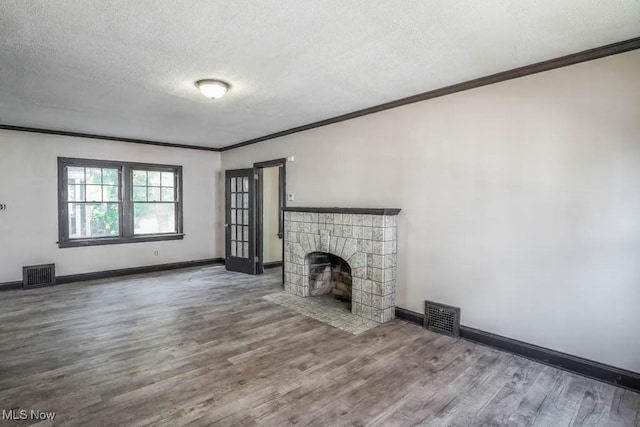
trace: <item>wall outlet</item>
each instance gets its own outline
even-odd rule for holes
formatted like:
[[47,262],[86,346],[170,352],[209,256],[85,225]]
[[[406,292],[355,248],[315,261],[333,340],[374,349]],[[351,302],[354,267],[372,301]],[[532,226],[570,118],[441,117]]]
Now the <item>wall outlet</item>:
[[290,201],[294,201],[294,193],[288,193],[287,196],[287,200]]
[[158,256],[159,255],[159,251],[157,250],[154,251],[154,256]]

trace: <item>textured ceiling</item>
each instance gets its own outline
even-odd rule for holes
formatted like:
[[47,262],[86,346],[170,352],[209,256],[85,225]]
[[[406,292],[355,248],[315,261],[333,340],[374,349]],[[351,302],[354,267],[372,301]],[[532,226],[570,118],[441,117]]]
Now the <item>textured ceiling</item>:
[[[221,147],[490,74],[640,36],[640,0],[491,0],[487,1],[401,0],[280,0],[276,1],[112,0],[0,0],[0,124],[4,124],[214,147]],[[231,82],[232,90],[222,99],[211,101],[202,96],[193,85],[196,79],[217,78]]]

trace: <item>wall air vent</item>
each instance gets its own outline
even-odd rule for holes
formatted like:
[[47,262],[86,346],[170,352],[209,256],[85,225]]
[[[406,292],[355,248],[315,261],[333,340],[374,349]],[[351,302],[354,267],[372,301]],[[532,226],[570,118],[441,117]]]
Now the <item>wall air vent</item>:
[[23,289],[28,289],[46,286],[55,285],[56,280],[55,275],[55,264],[45,264],[41,265],[27,266],[23,267]]
[[446,305],[429,301],[425,301],[425,306],[424,327],[429,330],[454,337],[459,337],[460,312],[460,308]]

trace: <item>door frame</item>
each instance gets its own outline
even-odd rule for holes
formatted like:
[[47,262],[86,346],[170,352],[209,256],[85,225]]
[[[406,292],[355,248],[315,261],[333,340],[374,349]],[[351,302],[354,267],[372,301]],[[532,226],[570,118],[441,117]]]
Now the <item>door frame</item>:
[[[255,252],[258,259],[256,266],[257,274],[261,274],[264,272],[263,251],[263,231],[264,227],[263,222],[263,169],[271,167],[279,167],[279,183],[280,229],[278,235],[282,241],[282,249],[283,265],[284,267],[284,212],[282,208],[286,207],[286,168],[287,158],[280,158],[272,160],[254,163],[254,176],[258,177],[255,193],[256,195],[255,212],[256,248]],[[284,284],[284,269],[283,267],[282,279]]]

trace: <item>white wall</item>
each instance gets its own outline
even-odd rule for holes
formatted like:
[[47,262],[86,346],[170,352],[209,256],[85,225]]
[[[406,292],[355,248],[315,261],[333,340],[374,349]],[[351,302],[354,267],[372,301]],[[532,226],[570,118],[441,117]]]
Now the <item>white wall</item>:
[[639,372],[640,368],[640,146],[640,50],[446,96],[222,153],[223,169],[247,167],[258,161],[295,155],[295,163],[287,163],[287,191],[296,194],[292,206],[399,207],[398,306],[421,312],[425,298],[461,307],[461,324]]
[[[56,275],[65,275],[219,257],[223,257],[224,251],[220,210],[224,199],[218,181],[220,177],[220,153],[136,144],[0,130],[0,203],[7,203],[7,211],[0,211],[0,282],[21,280],[23,265],[56,262]],[[184,240],[111,245],[60,249],[56,243],[58,239],[57,156],[179,165],[183,165],[184,225]],[[160,253],[154,257],[155,249]]]
[[263,168],[263,263],[282,261],[282,240],[278,237],[279,227],[279,167]]

